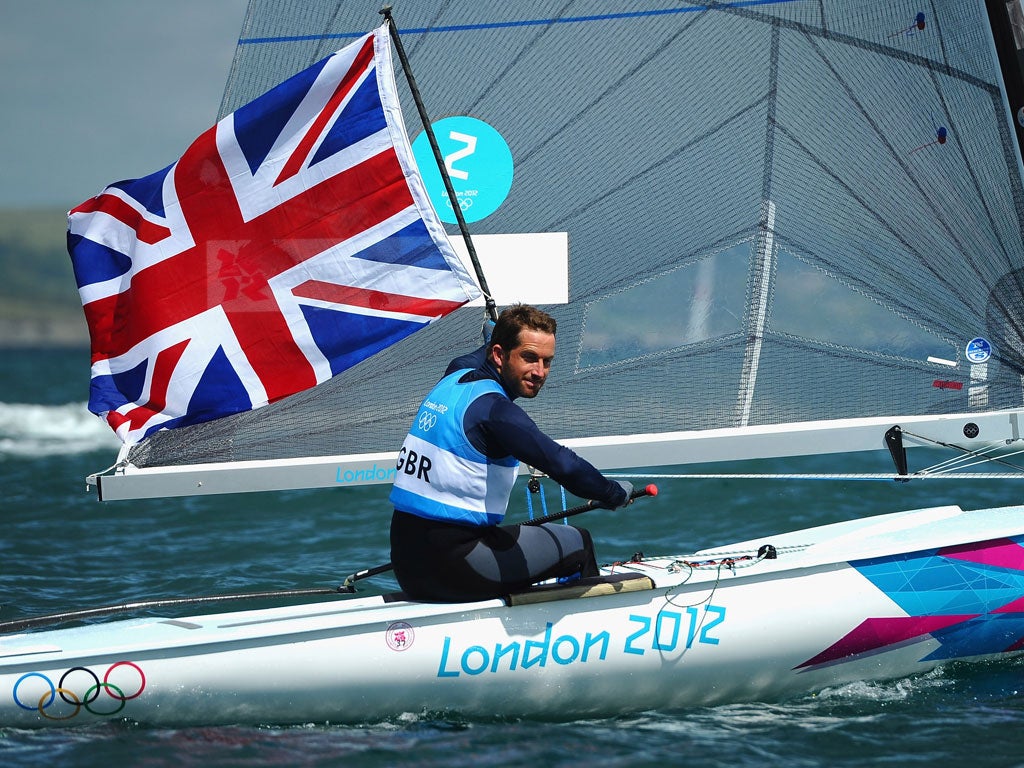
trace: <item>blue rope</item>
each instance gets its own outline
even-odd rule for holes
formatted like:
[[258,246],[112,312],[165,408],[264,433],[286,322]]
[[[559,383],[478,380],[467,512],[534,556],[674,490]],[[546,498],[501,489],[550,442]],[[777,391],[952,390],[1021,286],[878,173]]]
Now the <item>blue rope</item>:
[[[538,493],[541,507],[542,516],[548,516],[548,511],[544,486],[538,482],[538,492],[531,492],[529,485],[525,488],[528,516],[531,520],[535,518],[535,513],[533,497]],[[559,485],[561,504],[561,511],[565,512],[568,508],[565,488]],[[565,517],[562,523],[568,525],[568,521]]]

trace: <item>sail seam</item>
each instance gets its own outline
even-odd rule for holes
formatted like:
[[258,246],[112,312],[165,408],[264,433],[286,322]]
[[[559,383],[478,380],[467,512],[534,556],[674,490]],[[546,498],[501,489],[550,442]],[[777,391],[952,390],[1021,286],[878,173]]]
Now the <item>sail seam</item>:
[[774,170],[774,149],[777,109],[778,85],[778,71],[780,47],[780,29],[777,24],[772,27],[770,52],[769,85],[766,103],[767,107],[764,164],[762,180],[762,211],[760,229],[754,261],[751,266],[751,305],[748,320],[748,340],[740,375],[738,423],[746,427],[749,423],[772,291],[774,235],[776,215],[776,208],[772,200],[772,177]]

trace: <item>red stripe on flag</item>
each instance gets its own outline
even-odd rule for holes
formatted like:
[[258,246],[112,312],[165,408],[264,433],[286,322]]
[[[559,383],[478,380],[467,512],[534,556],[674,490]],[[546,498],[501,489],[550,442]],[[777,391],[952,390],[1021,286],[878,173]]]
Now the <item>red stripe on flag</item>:
[[463,303],[401,295],[314,280],[309,280],[291,289],[296,297],[320,300],[343,305],[355,306],[368,309],[415,315],[432,318],[440,317],[460,307]]
[[150,388],[150,396],[146,404],[137,407],[122,415],[114,411],[108,412],[107,421],[116,430],[122,423],[129,422],[133,431],[142,428],[152,416],[164,411],[171,377],[180,359],[191,340],[187,339],[161,351],[156,357]]
[[[195,141],[180,161],[176,179],[185,217],[197,241],[195,246],[135,274],[127,291],[83,305],[92,339],[92,362],[119,356],[156,333],[217,305],[224,305],[227,292],[222,280],[223,262],[208,246],[209,233],[215,233],[217,242],[237,244],[237,259],[251,277],[275,275],[397,214],[413,203],[394,152],[385,151],[339,174],[249,222],[242,221],[234,194],[219,156],[213,153],[214,132],[212,128]],[[274,336],[275,323],[284,321],[275,305],[245,303],[243,293],[235,301],[225,302],[229,319],[237,312],[248,312],[247,318],[264,320],[250,329],[232,321],[242,347],[248,351],[249,337],[265,341]],[[296,348],[285,358],[280,347],[268,346],[266,363],[253,362],[272,401],[282,396],[270,379],[276,375],[294,381],[298,371],[309,363]],[[278,233],[272,249],[254,249],[260,261],[249,264],[245,244],[268,242],[268,232]],[[311,380],[285,394],[316,384]],[[215,168],[219,173],[198,173],[202,169]],[[302,216],[314,217],[311,223],[303,223]],[[173,296],[173,301],[155,299]]]
[[285,164],[275,182],[276,185],[298,173],[307,159],[317,141],[321,136],[327,125],[334,116],[341,103],[354,86],[357,81],[374,60],[374,37],[370,36],[357,55],[351,67],[339,84],[324,108],[320,112]]
[[147,220],[135,209],[119,198],[108,194],[101,194],[75,208],[70,213],[104,213],[119,221],[134,230],[139,240],[148,244],[154,244],[171,236],[171,230],[161,225],[155,224]]

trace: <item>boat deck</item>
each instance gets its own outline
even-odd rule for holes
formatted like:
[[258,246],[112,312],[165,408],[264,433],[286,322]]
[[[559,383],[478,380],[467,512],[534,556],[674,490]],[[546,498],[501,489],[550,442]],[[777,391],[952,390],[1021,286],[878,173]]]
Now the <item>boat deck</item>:
[[[580,598],[594,597],[653,589],[655,585],[651,577],[638,573],[616,573],[592,577],[582,578],[569,584],[545,584],[535,586],[525,591],[508,595],[502,598],[506,605],[513,606],[533,604]],[[395,592],[382,596],[385,603],[406,602],[408,599],[404,592]]]

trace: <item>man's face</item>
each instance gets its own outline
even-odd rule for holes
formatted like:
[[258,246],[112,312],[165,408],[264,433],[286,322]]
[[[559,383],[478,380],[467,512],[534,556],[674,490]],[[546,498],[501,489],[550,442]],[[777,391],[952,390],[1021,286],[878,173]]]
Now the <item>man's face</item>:
[[519,344],[507,352],[499,345],[494,345],[490,352],[492,361],[495,365],[507,390],[515,397],[531,398],[536,397],[548,376],[555,351],[555,335],[544,332],[530,329],[522,329],[519,334]]

